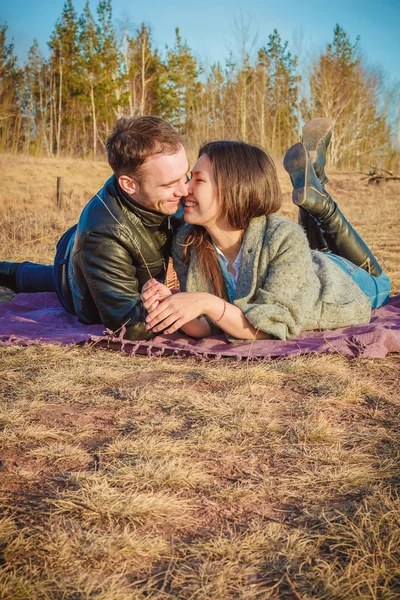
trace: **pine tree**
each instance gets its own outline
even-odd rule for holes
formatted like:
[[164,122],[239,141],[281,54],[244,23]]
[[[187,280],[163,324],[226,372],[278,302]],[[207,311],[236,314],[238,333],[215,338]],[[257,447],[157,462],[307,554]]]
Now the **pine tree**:
[[244,141],[250,141],[249,132],[249,127],[250,121],[249,117],[250,107],[250,100],[253,92],[254,76],[254,70],[251,61],[251,53],[255,42],[255,38],[251,31],[251,26],[250,21],[246,20],[241,12],[239,19],[235,22],[235,34],[238,40],[239,50],[236,62],[236,80],[233,89],[236,93],[237,117],[238,137]]
[[24,107],[24,111],[28,116],[25,121],[26,125],[25,130],[25,151],[29,151],[37,155],[44,151],[48,156],[51,156],[49,138],[49,124],[51,104],[51,84],[50,67],[49,62],[45,60],[39,48],[37,40],[34,40],[32,47],[29,51],[27,64],[24,69],[24,91],[22,103]]
[[82,88],[82,75],[80,67],[79,38],[79,28],[77,16],[71,0],[66,0],[61,16],[57,22],[49,44],[51,51],[52,93],[52,119],[55,125],[56,151],[57,157],[60,153],[62,148],[68,152],[72,151],[73,141],[76,141],[78,120],[78,98],[81,94]]
[[97,9],[98,23],[97,31],[99,42],[99,54],[101,61],[101,70],[103,74],[101,82],[98,89],[100,97],[99,109],[101,116],[102,125],[99,138],[103,146],[105,145],[105,140],[111,128],[113,127],[115,119],[121,117],[123,113],[123,88],[122,55],[120,51],[114,26],[112,20],[112,11],[111,0],[99,0]]
[[152,48],[151,30],[142,22],[140,29],[136,29],[135,36],[127,39],[127,48],[125,59],[127,66],[127,72],[130,114],[136,114],[141,115],[154,113],[159,95],[157,87],[162,68],[160,58],[157,51]]
[[353,45],[340,25],[335,25],[333,42],[327,45],[326,50],[316,61],[310,78],[311,100],[311,109],[304,111],[306,119],[316,116],[328,116],[334,119],[335,123],[334,135],[330,147],[330,160],[333,165],[354,166],[360,167],[371,162],[383,163],[391,151],[391,138],[387,115],[378,111],[380,87],[380,79],[364,68],[359,56],[358,37]]
[[224,80],[222,94],[222,103],[224,119],[224,137],[234,139],[240,139],[240,115],[238,99],[237,78],[237,66],[232,54],[232,52],[230,52],[223,71]]
[[162,115],[172,123],[180,133],[187,135],[193,134],[196,128],[196,117],[200,104],[199,100],[202,92],[202,87],[199,77],[202,71],[186,42],[182,40],[178,27],[175,31],[176,37],[174,47],[168,50],[164,70],[160,79],[160,93],[159,102]]
[[22,105],[26,118],[24,151],[27,153],[31,151],[37,153],[38,143],[40,149],[40,133],[46,125],[42,123],[42,114],[41,110],[43,106],[40,101],[41,79],[44,61],[43,57],[40,52],[37,40],[34,40],[33,44],[29,51],[28,57],[28,61],[24,68],[24,85],[23,87],[24,93],[22,97]]
[[22,118],[20,100],[20,87],[22,79],[22,71],[17,65],[17,61],[14,51],[14,43],[7,44],[7,24],[0,27],[0,147],[2,151],[16,150],[19,149],[19,138],[21,131]]
[[99,88],[103,77],[102,64],[100,52],[99,30],[90,11],[88,0],[85,5],[83,13],[79,21],[79,39],[81,54],[82,77],[83,81],[81,102],[84,106],[88,105],[87,109],[90,114],[92,123],[92,153],[94,159],[97,153],[97,140],[98,136],[97,115],[97,103],[100,97]]
[[288,41],[283,43],[276,28],[269,37],[267,47],[262,49],[269,66],[269,83],[268,87],[269,109],[272,120],[268,142],[268,146],[273,153],[282,155],[290,144],[296,139],[296,121],[298,97],[298,78],[296,71],[297,59],[288,50]]
[[256,63],[254,69],[254,84],[253,107],[253,122],[252,135],[253,139],[263,147],[267,147],[268,143],[267,131],[271,130],[271,117],[269,97],[269,90],[271,85],[270,80],[270,62],[269,57],[265,48],[262,48],[258,51]]
[[204,93],[205,98],[204,133],[204,138],[208,140],[211,136],[214,139],[222,139],[225,137],[226,123],[226,104],[224,100],[225,96],[225,84],[224,73],[220,63],[215,63],[210,67],[210,72],[207,78]]

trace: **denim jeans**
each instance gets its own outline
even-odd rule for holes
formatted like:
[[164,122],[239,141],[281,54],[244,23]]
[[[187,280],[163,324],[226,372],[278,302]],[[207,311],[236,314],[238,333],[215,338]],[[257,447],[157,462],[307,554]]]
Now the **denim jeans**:
[[18,293],[51,292],[55,291],[62,305],[67,312],[74,314],[74,309],[72,295],[68,281],[68,253],[77,227],[75,224],[61,237],[57,245],[57,249],[55,259],[53,265],[45,265],[28,262],[19,263],[16,270],[16,280]]
[[350,277],[359,287],[370,300],[372,309],[378,308],[385,304],[389,298],[391,287],[390,279],[384,272],[378,277],[370,274],[365,270],[355,265],[350,261],[334,254],[327,253],[326,255],[338,265],[343,271],[347,273]]
[[16,271],[16,281],[18,292],[30,293],[39,292],[54,292],[53,271],[53,265],[45,265],[28,262],[24,262],[19,264]]

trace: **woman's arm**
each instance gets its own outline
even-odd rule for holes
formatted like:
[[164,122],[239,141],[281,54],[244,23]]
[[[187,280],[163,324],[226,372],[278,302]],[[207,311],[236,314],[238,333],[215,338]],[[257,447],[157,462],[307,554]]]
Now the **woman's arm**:
[[182,292],[168,297],[150,312],[146,320],[146,327],[156,333],[162,330],[168,334],[181,329],[186,333],[194,337],[205,337],[211,335],[211,328],[205,319],[201,318],[202,315],[206,316],[228,334],[239,339],[269,339],[273,338],[268,334],[257,330],[249,323],[243,313],[239,308],[212,294],[204,292]]
[[258,330],[252,326],[246,318],[243,312],[236,306],[212,294],[206,294],[205,309],[203,314],[215,323],[226,333],[236,338],[245,340],[262,339],[272,339],[271,335]]
[[[206,319],[201,315],[200,316],[187,323],[180,328],[183,332],[192,337],[202,339],[200,338],[209,337],[212,335],[212,331],[210,325]],[[171,333],[175,331],[170,328],[163,333]]]

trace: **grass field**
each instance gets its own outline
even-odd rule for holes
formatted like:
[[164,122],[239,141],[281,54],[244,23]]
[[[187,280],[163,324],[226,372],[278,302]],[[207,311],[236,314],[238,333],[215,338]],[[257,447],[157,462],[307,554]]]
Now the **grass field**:
[[[131,358],[105,350],[53,347],[0,348],[0,508],[0,598],[7,600],[133,600],[318,599],[397,600],[400,596],[400,356],[393,354],[382,360],[347,359],[339,355],[305,357],[261,363],[164,358]],[[2,259],[52,262],[55,242],[110,173],[107,164],[65,159],[53,160],[0,155],[2,173],[0,246]],[[329,172],[331,193],[376,253],[392,279],[394,293],[400,293],[400,182],[368,187],[357,173]],[[287,176],[279,166],[284,199],[282,214],[295,219]],[[55,210],[56,176],[64,176],[65,210]],[[3,290],[2,301],[13,295]]]

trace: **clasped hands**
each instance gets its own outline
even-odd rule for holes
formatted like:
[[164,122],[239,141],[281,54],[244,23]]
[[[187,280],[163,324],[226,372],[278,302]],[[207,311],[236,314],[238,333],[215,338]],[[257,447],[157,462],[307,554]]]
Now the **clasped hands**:
[[178,292],[174,293],[167,287],[153,278],[146,283],[142,289],[141,298],[144,307],[148,313],[146,320],[146,329],[151,330],[156,333],[162,331],[166,334],[173,333],[190,321],[194,320],[204,312],[206,297],[208,294],[204,293]]

